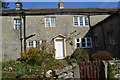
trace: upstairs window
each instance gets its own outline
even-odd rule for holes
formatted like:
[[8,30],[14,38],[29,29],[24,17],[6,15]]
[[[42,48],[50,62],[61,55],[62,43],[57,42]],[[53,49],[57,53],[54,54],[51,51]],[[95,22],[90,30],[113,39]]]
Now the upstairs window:
[[45,20],[45,27],[55,27],[55,17],[46,17]]
[[32,41],[28,41],[28,47],[36,47],[40,45],[41,44],[46,42],[46,40],[36,40]]
[[92,45],[91,38],[89,37],[85,38],[76,38],[75,40],[76,48],[92,48]]
[[20,29],[21,25],[21,20],[19,19],[14,19],[14,29]]
[[89,24],[89,22],[88,17],[84,17],[84,16],[79,17],[75,16],[77,17],[73,17],[73,22],[74,26],[88,26]]
[[110,45],[115,44],[114,35],[113,37],[113,32],[112,31],[107,33],[108,37],[108,41]]

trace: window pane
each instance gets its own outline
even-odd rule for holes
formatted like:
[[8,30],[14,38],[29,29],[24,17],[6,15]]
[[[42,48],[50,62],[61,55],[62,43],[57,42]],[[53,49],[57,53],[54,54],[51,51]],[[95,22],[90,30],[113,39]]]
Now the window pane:
[[85,25],[89,25],[89,22],[88,17],[84,17],[85,21]]
[[85,42],[85,38],[82,38],[82,42]]
[[29,43],[29,47],[33,47],[33,41],[29,41],[28,45]]
[[112,32],[108,32],[108,38],[109,44],[115,44],[114,35],[113,37],[113,32],[111,31]]
[[85,43],[80,44],[83,46],[81,47],[86,47],[85,44]]
[[46,40],[42,40],[42,43],[46,43]]
[[91,47],[91,43],[87,43],[87,47]]
[[79,17],[80,22],[80,26],[83,26],[83,17]]
[[36,41],[36,46],[39,46],[40,45],[40,41]]
[[87,41],[90,42],[90,38],[87,38]]
[[77,45],[77,48],[80,48],[80,43],[75,44]]
[[50,18],[45,18],[46,22],[45,25],[46,23],[46,27],[49,27],[50,25]]
[[14,29],[20,29],[21,23],[20,25],[21,20],[14,20]]
[[77,42],[80,42],[79,39],[80,38],[77,38]]
[[77,22],[78,21],[78,17],[74,17],[74,22]]
[[54,27],[55,27],[55,18],[53,17],[51,17],[51,26]]
[[18,20],[18,24],[19,23],[22,21]]
[[74,17],[74,25],[78,26],[78,17]]

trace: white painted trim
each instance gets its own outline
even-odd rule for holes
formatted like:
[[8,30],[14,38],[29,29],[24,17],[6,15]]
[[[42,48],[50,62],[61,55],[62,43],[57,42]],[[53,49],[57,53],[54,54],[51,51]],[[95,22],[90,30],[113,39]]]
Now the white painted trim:
[[[54,46],[55,49],[55,45],[56,40],[63,40],[63,58],[54,58],[57,59],[61,59],[65,58],[67,54],[66,53],[66,45],[65,38],[63,37],[59,37],[59,36],[55,38],[54,37],[53,43],[54,43],[53,47]],[[56,56],[56,53],[55,54]]]

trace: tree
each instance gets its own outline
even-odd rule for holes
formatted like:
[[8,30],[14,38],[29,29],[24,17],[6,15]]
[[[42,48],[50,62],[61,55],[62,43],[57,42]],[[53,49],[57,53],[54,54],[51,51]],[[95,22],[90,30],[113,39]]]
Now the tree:
[[0,2],[1,7],[0,5],[1,10],[2,9],[8,9],[9,7],[8,8],[9,3],[2,0]]

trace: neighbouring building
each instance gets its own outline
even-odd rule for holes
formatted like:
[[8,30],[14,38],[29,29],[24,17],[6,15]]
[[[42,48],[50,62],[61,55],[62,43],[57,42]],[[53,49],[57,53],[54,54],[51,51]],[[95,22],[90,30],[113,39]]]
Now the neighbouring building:
[[120,31],[120,13],[119,9],[116,13],[112,14],[108,17],[102,21],[98,23],[92,27],[92,30],[93,34],[92,32],[93,42],[93,51],[105,50],[112,54],[114,57],[120,58],[120,35],[119,37]]
[[[92,32],[90,31],[92,26],[93,26],[107,17],[111,14],[117,11],[117,8],[64,8],[64,4],[63,2],[59,2],[59,4],[58,8],[48,8],[30,9],[26,9],[22,8],[22,4],[21,2],[17,2],[16,5],[16,9],[3,9],[2,12],[2,48],[3,60],[9,60],[14,59],[14,60],[20,57],[20,53],[30,47],[36,47],[40,44],[42,43],[46,43],[46,42],[52,45],[55,49],[55,58],[58,59],[63,59],[63,58],[72,54],[76,48],[83,48],[90,52],[92,51],[89,51],[93,48],[92,43],[92,37],[91,39]],[[110,23],[109,21],[108,25]]]

